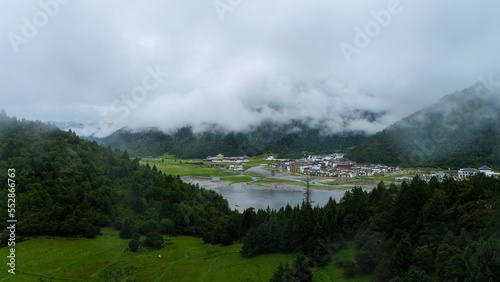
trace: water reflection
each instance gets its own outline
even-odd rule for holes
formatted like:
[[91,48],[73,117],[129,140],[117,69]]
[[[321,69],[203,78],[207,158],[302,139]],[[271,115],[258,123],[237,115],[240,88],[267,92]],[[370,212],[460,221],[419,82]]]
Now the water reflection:
[[[303,203],[305,188],[300,186],[285,184],[269,183],[264,186],[241,183],[234,183],[223,181],[218,181],[218,178],[206,179],[187,177],[183,177],[184,181],[194,184],[199,184],[200,187],[216,191],[228,200],[229,205],[231,209],[237,209],[241,212],[245,209],[252,207],[256,209],[265,209],[269,206],[272,209],[278,209],[285,206],[288,202],[292,206]],[[311,189],[311,199],[314,205],[324,206],[330,197],[334,198],[338,202],[343,196],[346,190],[352,189],[346,186],[345,189],[333,190],[323,190]],[[373,187],[368,186],[362,188],[370,191]]]

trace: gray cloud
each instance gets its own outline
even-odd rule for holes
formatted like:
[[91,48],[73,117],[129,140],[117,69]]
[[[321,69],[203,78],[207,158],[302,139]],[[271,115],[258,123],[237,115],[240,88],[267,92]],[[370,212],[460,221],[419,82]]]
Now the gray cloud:
[[[352,2],[342,1],[246,1],[219,1],[233,6],[223,13],[223,21],[214,7],[214,1],[107,1],[103,3],[82,1],[42,0],[3,3],[2,10],[8,11],[0,20],[0,81],[2,106],[9,114],[31,119],[87,121],[104,126],[101,135],[125,125],[130,127],[157,126],[166,130],[189,124],[199,128],[207,124],[217,123],[229,129],[239,130],[268,119],[284,122],[291,119],[302,119],[321,124],[331,131],[350,129],[374,132],[417,110],[433,103],[446,94],[473,85],[479,77],[498,70],[500,42],[498,34],[500,2],[492,0],[477,2],[386,0]],[[378,20],[374,14],[381,14],[395,4],[400,12],[391,14],[370,39],[369,43],[347,60],[339,44],[346,43],[357,48],[355,43],[358,29],[366,33],[369,26]],[[372,122],[365,119],[362,112],[385,113]],[[149,70],[158,68],[163,75],[156,81]],[[36,29],[25,37],[31,23]]]

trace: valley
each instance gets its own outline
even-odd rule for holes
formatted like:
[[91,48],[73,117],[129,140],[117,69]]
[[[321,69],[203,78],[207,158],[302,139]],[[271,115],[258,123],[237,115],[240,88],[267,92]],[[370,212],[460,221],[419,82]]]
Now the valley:
[[238,0],[188,1],[91,1],[43,0],[35,1],[4,1],[0,27],[4,36],[0,68],[0,282],[104,281],[313,282],[317,281],[444,282],[500,281],[500,72],[499,1],[391,1],[248,1]]

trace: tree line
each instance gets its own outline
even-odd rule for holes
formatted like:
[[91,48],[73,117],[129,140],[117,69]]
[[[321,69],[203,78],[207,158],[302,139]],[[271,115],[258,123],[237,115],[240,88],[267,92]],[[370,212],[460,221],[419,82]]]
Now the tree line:
[[[43,122],[19,120],[0,114],[0,171],[16,168],[16,215],[19,235],[57,235],[64,236],[83,235],[93,239],[103,226],[113,226],[119,230],[122,238],[130,238],[129,247],[136,250],[141,246],[158,248],[165,244],[162,234],[183,234],[201,236],[206,243],[228,245],[237,240],[243,241],[241,255],[248,258],[267,253],[297,253],[292,265],[280,264],[272,280],[308,281],[312,279],[311,267],[322,267],[330,263],[331,255],[345,246],[347,241],[354,240],[356,247],[355,260],[338,262],[347,277],[368,272],[381,281],[429,281],[430,277],[448,281],[500,281],[500,240],[497,234],[500,230],[500,180],[479,174],[465,181],[456,181],[448,177],[439,183],[435,177],[428,182],[415,178],[410,183],[404,182],[399,186],[392,184],[387,186],[382,182],[369,193],[358,187],[348,190],[338,203],[331,198],[324,207],[314,206],[306,199],[301,205],[283,207],[279,209],[246,209],[242,213],[230,210],[227,201],[215,192],[185,183],[178,177],[140,165],[137,159],[131,159],[127,151],[114,150],[80,138],[72,131],[65,132]],[[6,213],[0,213],[0,244],[5,244],[8,238]],[[0,201],[7,202],[7,189],[1,189]],[[7,183],[7,173],[0,173],[0,182]],[[142,233],[146,238],[139,243]]]
[[171,133],[164,133],[160,131],[151,129],[141,132],[129,132],[125,129],[117,131],[100,144],[126,150],[133,156],[160,156],[167,152],[179,158],[204,158],[209,155],[213,156],[220,154],[231,156],[240,156],[244,155],[253,156],[271,152],[276,153],[283,157],[296,158],[303,157],[303,152],[328,153],[339,151],[344,151],[361,143],[367,139],[366,134],[356,132],[331,134],[323,132],[320,128],[313,128],[299,121],[291,121],[286,124],[263,123],[244,132],[225,131],[217,128],[208,129],[202,132],[194,132],[191,127],[180,128]]
[[[37,121],[18,120],[3,114],[0,118],[0,173],[0,182],[7,183],[7,169],[12,168],[16,169],[16,216],[19,235],[59,235],[63,236],[82,235],[93,238],[103,226],[113,226],[120,230],[124,221],[128,219],[134,231],[145,235],[153,230],[165,234],[180,234],[201,235],[212,229],[219,219],[231,213],[227,201],[215,192],[185,183],[178,176],[174,176],[139,165],[138,159],[131,160],[127,151],[113,150],[80,138],[72,131],[62,131],[55,126]],[[0,230],[4,230],[1,237],[0,244],[5,243],[7,213],[0,213]],[[0,202],[7,202],[7,189],[0,189]]]
[[388,187],[382,182],[369,193],[358,187],[348,190],[338,203],[331,198],[324,207],[313,206],[307,201],[293,207],[289,205],[278,210],[268,209],[255,211],[252,207],[239,214],[233,214],[218,223],[213,230],[206,233],[202,238],[208,243],[231,244],[233,240],[242,240],[241,256],[252,257],[267,253],[297,253],[297,257],[292,265],[281,264],[273,277],[274,281],[311,281],[310,267],[322,267],[330,263],[331,255],[345,247],[347,241],[354,240],[356,248],[355,260],[337,262],[344,270],[344,275],[371,274],[379,281],[429,281],[437,277],[443,281],[496,281],[500,279],[500,239],[498,235],[500,228],[500,183],[498,179],[480,174],[466,181],[456,181],[448,177],[441,183],[434,177],[428,182],[415,178],[410,183],[404,182],[399,186],[392,184]]

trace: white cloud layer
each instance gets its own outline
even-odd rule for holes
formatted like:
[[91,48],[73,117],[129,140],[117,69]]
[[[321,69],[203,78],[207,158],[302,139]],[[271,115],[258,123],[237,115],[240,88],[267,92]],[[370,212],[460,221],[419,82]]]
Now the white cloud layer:
[[[473,85],[479,77],[497,71],[500,64],[499,10],[500,2],[492,0],[473,2],[389,0],[363,1],[263,1],[259,0],[181,1],[97,1],[42,0],[38,1],[9,1],[2,4],[3,15],[0,19],[0,87],[1,106],[8,114],[30,119],[88,121],[101,124],[103,135],[122,126],[138,127],[155,126],[167,130],[188,124],[200,128],[205,124],[217,123],[229,129],[241,130],[265,120],[287,121],[291,119],[306,119],[313,123],[321,123],[330,131],[349,129],[374,132],[454,91]],[[359,118],[345,124],[345,117],[356,117],[364,111],[386,114],[372,123]],[[340,46],[350,46],[347,52]]]

